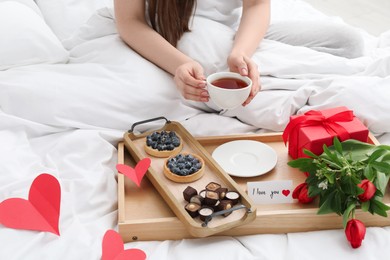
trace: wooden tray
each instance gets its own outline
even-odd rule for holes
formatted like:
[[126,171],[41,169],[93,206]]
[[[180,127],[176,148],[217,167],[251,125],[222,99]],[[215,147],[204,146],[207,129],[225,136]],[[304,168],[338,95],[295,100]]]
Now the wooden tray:
[[[174,240],[193,237],[170,209],[148,179],[142,180],[141,189],[120,174],[118,175],[119,217],[118,228],[123,240],[128,242],[138,240]],[[256,205],[257,209],[256,218],[253,222],[227,230],[217,235],[224,235],[235,236],[268,233],[283,233],[309,231],[342,228],[342,217],[335,214],[317,215],[318,207],[313,203],[304,205],[297,203],[288,204]],[[287,180],[293,180],[293,188],[305,180],[304,174],[297,169],[289,167],[286,163],[291,159],[288,155],[280,133],[269,133],[271,134],[251,135],[221,136],[196,138],[210,154],[216,147],[226,142],[237,140],[256,140],[266,143],[275,149],[278,155],[278,161],[276,167],[269,173],[258,177],[246,178],[233,178],[244,191],[248,181]],[[390,226],[390,219],[357,210],[356,215],[358,219],[364,222],[366,226]],[[118,143],[118,162],[134,166],[134,161],[124,148],[124,143]],[[390,206],[390,194],[388,190],[383,201]],[[374,137],[370,135],[370,143],[379,144]]]
[[[146,175],[155,188],[161,196],[158,200],[165,201],[168,206],[182,222],[190,234],[195,237],[204,237],[216,234],[221,232],[250,222],[254,220],[256,216],[256,210],[248,196],[234,180],[227,174],[223,170],[215,161],[199,142],[180,124],[160,117],[135,123],[130,131],[124,134],[124,142],[125,146],[137,163],[144,158],[151,158],[151,164]],[[156,131],[163,131],[161,130],[174,131],[181,137],[183,146],[181,153],[192,153],[202,158],[204,162],[204,176],[197,180],[189,183],[178,183],[170,180],[164,176],[163,171],[164,165],[167,158],[160,158],[149,155],[145,152],[144,146],[146,142],[146,136]],[[188,185],[199,191],[205,189],[206,185],[211,182],[215,182],[226,188],[230,191],[237,191],[240,195],[240,203],[227,211],[231,213],[227,218],[219,214],[222,212],[213,214],[212,220],[207,219],[203,222],[198,218],[192,218],[185,209],[186,202],[183,197],[183,192]],[[166,120],[165,124],[162,128],[137,135],[133,133],[134,127],[140,124],[162,119]],[[140,188],[133,188],[132,192],[143,190],[144,186]],[[124,187],[121,181],[119,187]],[[122,197],[125,201],[127,197]]]

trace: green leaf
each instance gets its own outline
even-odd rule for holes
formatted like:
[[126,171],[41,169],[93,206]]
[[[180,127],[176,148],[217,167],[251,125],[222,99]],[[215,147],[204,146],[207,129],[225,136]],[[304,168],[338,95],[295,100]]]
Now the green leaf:
[[292,160],[288,162],[288,165],[294,168],[298,168],[308,163],[311,163],[312,159],[308,158],[297,158],[299,159]]
[[317,214],[322,215],[322,214],[326,214],[334,212],[332,208],[332,201],[334,197],[334,192],[332,192],[326,197],[324,201],[321,205],[317,213]]
[[381,161],[386,162],[390,162],[390,152],[386,151],[388,152],[382,156]]
[[310,151],[310,150],[305,149],[304,148],[303,153],[313,158],[318,158],[318,155],[315,154]]
[[313,163],[313,159],[309,158],[298,158],[298,159],[290,161],[287,163],[290,167],[297,168],[305,172],[310,170],[307,169],[313,169],[313,166],[315,169],[315,165]]
[[343,176],[340,181],[340,187],[343,192],[350,195],[356,196],[363,193],[364,191],[363,189],[359,188],[352,178],[348,178],[347,176]]
[[342,213],[341,206],[341,195],[339,191],[340,190],[335,190],[334,192],[334,196],[332,201],[331,202],[331,209],[335,212],[340,215]]
[[382,197],[384,193],[385,194],[388,181],[389,181],[389,176],[387,176],[383,173],[381,172],[377,172],[376,177],[376,178],[373,182],[377,189],[382,195]]
[[351,155],[351,159],[355,161],[360,161],[368,157],[367,156],[367,155],[372,153],[373,149],[377,148],[376,147],[375,145],[370,144],[359,141],[353,139],[349,139],[341,143],[343,150],[344,155],[349,154]]
[[374,180],[375,176],[375,172],[372,168],[370,164],[369,164],[364,168],[363,173],[364,171],[364,176],[369,180],[372,182]]
[[371,166],[377,170],[386,174],[390,174],[390,164],[385,162],[372,161],[370,164]]
[[370,201],[366,201],[361,203],[361,207],[362,211],[367,212],[369,210],[370,206]]
[[376,160],[384,154],[388,152],[387,151],[383,149],[380,149],[376,148],[373,153],[369,156],[369,160],[368,163],[370,163]]
[[310,197],[314,197],[320,194],[322,193],[320,192],[324,191],[316,186],[309,186],[308,189],[308,196]]
[[355,203],[351,203],[351,205],[350,203],[344,212],[343,215],[343,224],[344,230],[350,217],[352,211],[355,210],[356,206]]
[[331,172],[327,172],[325,173],[324,174],[324,175],[327,179],[329,184],[334,184],[335,180],[335,175]]
[[322,158],[324,162],[328,164],[330,166],[331,166],[336,169],[341,169],[342,167],[342,166],[333,161],[331,160],[333,159]]
[[[337,163],[339,161],[337,155],[333,154],[329,148],[325,145],[324,144],[323,149],[324,153],[319,157],[323,157],[323,159],[328,161],[332,161],[332,164],[334,164],[338,166]],[[323,155],[325,154],[328,158],[327,158]]]
[[373,213],[377,214],[384,217],[387,217],[387,213],[386,211],[390,209],[390,207],[378,200],[372,198],[370,207]]
[[388,145],[380,145],[376,146],[378,148],[376,149],[381,149],[386,150],[390,152],[390,146]]
[[341,143],[337,137],[334,137],[333,144],[336,151],[340,154],[344,153],[343,152],[343,149]]

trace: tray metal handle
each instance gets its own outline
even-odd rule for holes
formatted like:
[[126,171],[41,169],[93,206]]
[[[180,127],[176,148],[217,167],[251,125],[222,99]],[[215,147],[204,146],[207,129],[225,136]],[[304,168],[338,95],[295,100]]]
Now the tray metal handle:
[[232,212],[236,210],[239,210],[245,208],[247,209],[247,213],[251,213],[251,209],[248,208],[244,205],[240,204],[240,205],[235,206],[229,209],[219,211],[215,212],[209,216],[207,216],[202,224],[202,227],[207,227],[208,223],[212,220],[213,217],[221,215]]
[[161,116],[159,117],[153,118],[137,122],[132,125],[130,130],[128,130],[128,133],[133,133],[135,127],[142,124],[148,123],[159,120],[165,120],[166,122],[166,124],[172,122],[163,116]]

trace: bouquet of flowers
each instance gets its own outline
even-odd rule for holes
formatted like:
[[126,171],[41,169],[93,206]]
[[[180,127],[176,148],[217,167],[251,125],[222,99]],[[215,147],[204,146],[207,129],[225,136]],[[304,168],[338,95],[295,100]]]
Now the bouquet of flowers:
[[390,176],[390,146],[382,145],[377,146],[351,139],[341,142],[335,137],[331,147],[324,146],[324,152],[318,156],[307,150],[303,151],[310,158],[299,158],[288,163],[291,167],[298,168],[302,171],[307,173],[306,181],[296,187],[292,195],[294,199],[298,199],[300,203],[310,203],[318,196],[319,206],[318,214],[336,213],[343,216],[343,225],[345,232],[347,238],[353,248],[360,247],[366,232],[366,227],[361,221],[355,218],[355,209],[359,208],[369,213],[387,217],[387,212],[390,207],[383,203],[382,201]]

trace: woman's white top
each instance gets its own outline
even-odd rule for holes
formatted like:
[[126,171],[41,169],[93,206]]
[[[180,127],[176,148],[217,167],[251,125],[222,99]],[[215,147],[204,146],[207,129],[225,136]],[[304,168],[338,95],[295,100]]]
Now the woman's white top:
[[232,28],[236,28],[239,24],[242,11],[242,0],[197,0],[197,3],[195,12],[195,16],[198,16],[208,18],[226,25]]

